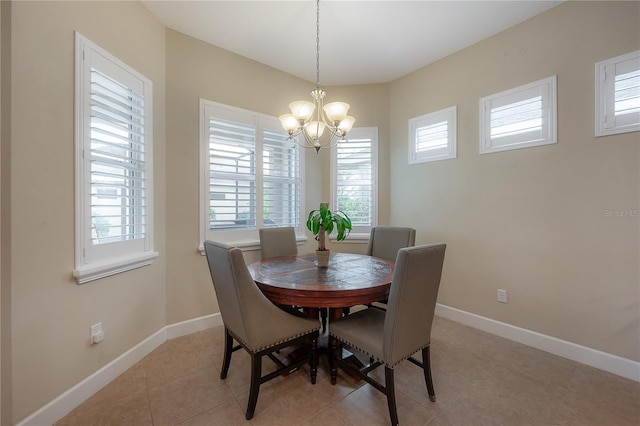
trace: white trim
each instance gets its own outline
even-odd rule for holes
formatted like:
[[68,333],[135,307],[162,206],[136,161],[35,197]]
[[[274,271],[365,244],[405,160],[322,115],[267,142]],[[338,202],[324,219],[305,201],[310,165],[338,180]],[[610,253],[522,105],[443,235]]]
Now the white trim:
[[166,341],[166,327],[152,335],[117,358],[60,395],[38,410],[18,423],[17,426],[38,425],[52,425],[70,412],[117,377]]
[[435,311],[436,315],[467,325],[492,334],[530,346],[568,359],[606,371],[635,381],[640,382],[640,362],[635,361],[580,345],[553,337],[481,316],[455,308],[437,303]]
[[159,254],[158,252],[144,252],[120,258],[113,258],[103,261],[81,266],[73,270],[73,275],[79,284],[83,284],[95,280],[145,266],[150,265]]
[[[222,319],[220,313],[216,313],[166,326],[102,368],[89,376],[20,422],[15,426],[42,425],[52,425],[66,415],[167,340],[222,325]],[[530,346],[636,381],[640,382],[640,363],[634,361],[562,340],[444,305],[437,303],[435,311],[436,315]]]
[[86,378],[19,422],[16,426],[41,425],[52,425],[92,396],[167,340],[211,328],[222,324],[221,314],[217,313],[170,325],[164,327]]
[[220,313],[217,313],[205,316],[188,320],[165,327],[166,331],[167,340],[183,336],[215,327],[223,325],[222,318]]
[[[248,251],[260,250],[260,240],[246,240],[244,241],[235,241],[227,242],[228,245],[238,248],[240,248],[243,252]],[[296,236],[296,243],[298,246],[302,245],[307,242],[308,238],[305,236]],[[204,245],[200,244],[198,248],[199,251],[202,256],[206,256]]]
[[337,234],[332,234],[327,236],[332,243],[343,244],[362,244],[367,243],[370,237],[370,233],[352,232],[347,236],[345,240],[341,241],[337,241]]

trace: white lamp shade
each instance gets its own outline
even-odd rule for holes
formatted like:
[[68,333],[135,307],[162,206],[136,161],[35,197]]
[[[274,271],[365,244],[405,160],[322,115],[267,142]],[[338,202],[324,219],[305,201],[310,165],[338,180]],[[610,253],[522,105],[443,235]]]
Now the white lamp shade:
[[279,116],[279,119],[281,123],[284,130],[288,132],[297,130],[299,127],[299,121],[291,114],[284,114]]
[[314,121],[309,123],[305,129],[309,137],[313,138],[317,138],[321,137],[323,133],[326,126],[324,122]]
[[315,104],[311,102],[307,101],[294,101],[289,104],[289,107],[293,116],[298,120],[307,121],[310,119],[315,109]]
[[333,102],[325,105],[323,109],[327,116],[327,117],[331,123],[340,122],[347,117],[347,115],[350,105],[346,103],[342,102]]
[[351,116],[346,116],[340,123],[338,127],[338,129],[342,131],[344,135],[345,134],[348,133],[352,128],[355,122],[355,118]]

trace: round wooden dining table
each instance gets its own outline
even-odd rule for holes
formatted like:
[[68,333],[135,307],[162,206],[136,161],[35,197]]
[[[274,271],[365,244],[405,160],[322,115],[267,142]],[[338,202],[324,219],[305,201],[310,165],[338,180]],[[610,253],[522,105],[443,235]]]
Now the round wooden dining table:
[[313,253],[271,258],[252,263],[248,267],[250,274],[265,296],[273,302],[285,305],[298,306],[313,311],[322,308],[329,308],[329,320],[336,319],[342,316],[343,309],[362,304],[368,304],[388,298],[393,272],[394,262],[366,255],[346,253],[331,253],[328,267],[318,267],[315,262],[317,256]]

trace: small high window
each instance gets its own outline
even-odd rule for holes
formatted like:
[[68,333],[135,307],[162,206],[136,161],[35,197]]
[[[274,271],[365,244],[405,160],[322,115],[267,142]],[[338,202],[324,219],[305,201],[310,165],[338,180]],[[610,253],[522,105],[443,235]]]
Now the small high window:
[[596,126],[595,133],[596,137],[636,131],[640,131],[640,50],[627,54],[596,63]]
[[409,121],[409,164],[456,158],[456,127],[457,111],[455,106],[411,119]]
[[556,76],[545,79],[485,97],[480,99],[480,150],[481,154],[557,143],[556,122]]

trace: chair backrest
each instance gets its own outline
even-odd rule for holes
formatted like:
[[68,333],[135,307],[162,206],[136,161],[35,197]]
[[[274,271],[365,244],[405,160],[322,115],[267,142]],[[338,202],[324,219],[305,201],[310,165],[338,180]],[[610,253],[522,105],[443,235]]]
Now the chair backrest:
[[222,243],[211,241],[205,241],[204,245],[207,259],[222,319],[226,327],[246,345],[251,349],[257,350],[269,343],[272,318],[278,318],[286,314],[272,304],[261,292],[251,277],[240,249]]
[[380,227],[372,227],[366,254],[392,261],[396,260],[397,253],[400,248],[415,246],[415,240],[416,230],[409,227]]
[[385,364],[394,365],[429,344],[434,313],[443,266],[446,244],[432,244],[399,249],[397,255],[385,319],[383,337],[383,352]]
[[277,228],[263,228],[259,229],[261,253],[261,257],[263,260],[267,258],[290,255],[295,255],[298,253],[297,248],[295,231],[293,227],[279,227]]

